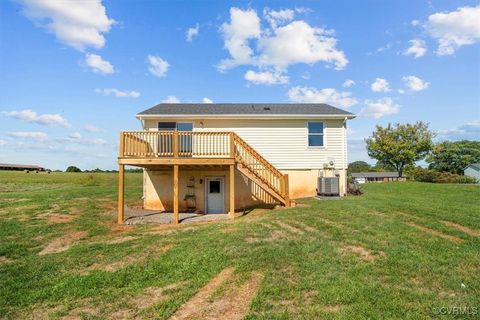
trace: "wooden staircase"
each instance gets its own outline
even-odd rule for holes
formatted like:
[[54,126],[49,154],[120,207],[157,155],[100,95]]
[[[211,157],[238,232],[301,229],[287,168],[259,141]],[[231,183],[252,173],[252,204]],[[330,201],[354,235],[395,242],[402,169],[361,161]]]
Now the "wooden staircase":
[[283,174],[270,163],[253,148],[235,133],[231,133],[233,152],[237,170],[248,178],[275,199],[286,207],[290,207],[289,188],[289,180],[287,174]]

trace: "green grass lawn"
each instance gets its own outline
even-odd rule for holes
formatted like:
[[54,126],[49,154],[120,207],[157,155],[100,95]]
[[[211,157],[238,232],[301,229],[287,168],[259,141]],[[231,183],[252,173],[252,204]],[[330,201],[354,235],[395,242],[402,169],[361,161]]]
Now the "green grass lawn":
[[[363,186],[364,195],[330,202],[304,198],[296,208],[271,210],[256,210],[246,216],[230,221],[165,228],[151,225],[117,226],[114,213],[117,189],[117,174],[34,174],[0,172],[0,318],[83,318],[88,319],[119,318],[168,318],[188,303],[195,305],[195,292],[207,292],[212,279],[233,272],[231,277],[196,304],[213,304],[217,300],[228,305],[229,295],[246,301],[246,309],[236,312],[250,319],[402,319],[453,318],[436,314],[434,308],[450,307],[480,308],[480,190],[479,186],[407,183],[371,184]],[[141,204],[142,175],[132,173],[126,175],[126,205]],[[475,318],[474,315],[459,315],[458,318]]]

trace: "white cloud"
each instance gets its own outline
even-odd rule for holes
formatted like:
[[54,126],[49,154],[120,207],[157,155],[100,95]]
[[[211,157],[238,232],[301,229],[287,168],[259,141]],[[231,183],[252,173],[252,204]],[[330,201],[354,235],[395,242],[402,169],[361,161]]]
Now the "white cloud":
[[78,50],[83,50],[87,47],[100,48],[104,47],[105,43],[104,33],[108,32],[115,21],[107,17],[106,9],[102,4],[101,0],[77,1],[28,0],[21,0],[24,6],[23,14],[39,26],[43,27],[56,36],[58,40]]
[[152,75],[159,77],[165,77],[169,68],[169,63],[165,60],[158,56],[150,55],[149,54],[147,58],[148,59],[149,67],[148,69]]
[[471,122],[464,124],[452,129],[438,131],[437,133],[440,140],[476,140],[476,141],[480,140],[480,119],[476,119]]
[[367,55],[370,56],[379,54],[383,52],[385,52],[389,50],[394,46],[399,44],[401,42],[397,41],[395,42],[389,42],[385,44],[385,45],[378,48],[372,52],[368,52]]
[[93,54],[88,54],[88,52],[85,56],[85,64],[92,69],[95,73],[106,74],[112,74],[116,71],[115,70],[113,66],[110,62],[105,60],[99,55]]
[[87,146],[98,145],[102,145],[107,144],[107,141],[103,139],[99,138],[91,139],[84,138],[79,132],[75,132],[66,137],[58,137],[54,139],[54,141],[63,145],[70,143],[71,144],[79,144]]
[[412,20],[411,23],[412,26],[416,26],[420,25],[420,21],[418,20]]
[[402,79],[405,83],[406,87],[411,91],[421,91],[428,88],[430,83],[423,80],[417,77],[413,76],[405,76],[407,77],[402,77]]
[[355,85],[355,81],[351,80],[352,79],[348,79],[343,83],[343,87],[346,87],[347,88],[352,86]]
[[266,7],[263,11],[263,15],[265,19],[266,20],[270,23],[271,27],[275,29],[278,25],[283,24],[287,22],[289,22],[293,20],[295,15],[295,11],[291,9],[277,10],[279,11],[271,10],[267,8]]
[[197,36],[199,32],[199,24],[195,24],[197,25],[194,27],[190,27],[186,32],[186,39],[188,42],[192,42],[193,38]]
[[98,139],[94,139],[90,141],[92,144],[97,145],[103,145],[107,144],[107,141],[101,138],[96,138]]
[[343,52],[336,49],[336,44],[337,40],[332,36],[332,31],[313,27],[302,20],[292,22],[287,25],[274,29],[274,35],[260,38],[258,42],[258,47],[261,53],[258,59],[261,65],[272,66],[279,68],[285,68],[289,65],[299,63],[313,64],[317,62],[322,61],[333,64],[335,69],[344,69],[348,62]]
[[101,130],[95,126],[91,125],[85,125],[84,128],[85,131],[92,133],[98,132]]
[[202,103],[212,103],[214,102],[210,99],[206,97],[205,96],[202,100]]
[[69,122],[65,118],[58,114],[44,114],[40,115],[30,109],[24,109],[26,110],[16,111],[2,112],[2,114],[21,120],[29,122],[36,123],[42,125],[58,125],[67,128],[71,126]]
[[96,91],[94,92],[102,94],[106,96],[113,95],[116,97],[121,97],[138,98],[140,95],[140,93],[136,91],[130,91],[126,90],[122,91],[115,88],[108,88],[100,89],[98,88],[94,90]]
[[8,132],[7,134],[12,137],[16,138],[20,138],[31,139],[38,142],[42,142],[48,140],[48,135],[44,132],[32,132],[18,131],[16,132]]
[[412,55],[416,58],[418,58],[424,56],[427,51],[426,44],[425,46],[425,41],[420,39],[413,39],[409,41],[410,45],[410,47],[406,49],[403,53],[405,55]]
[[[224,45],[230,54],[230,58],[222,60],[218,67],[221,72],[231,68],[242,65],[252,65],[260,68],[262,72],[266,70],[272,72],[286,72],[289,65],[301,63],[312,65],[321,61],[333,65],[335,69],[344,69],[348,62],[344,53],[336,48],[337,40],[334,36],[334,31],[312,26],[302,20],[293,20],[294,16],[291,10],[272,11],[267,9],[264,13],[265,19],[270,22],[271,28],[262,29],[260,19],[255,11],[251,9],[243,10],[236,8],[230,8],[230,21],[223,24],[221,30],[224,40]],[[256,47],[252,42],[256,41]]]
[[70,136],[69,134],[69,138],[73,139],[74,140],[80,140],[82,139],[82,135],[78,132],[76,132],[72,133]]
[[245,73],[244,78],[248,81],[252,82],[254,84],[264,84],[268,85],[275,84],[284,84],[288,83],[289,79],[289,77],[284,75],[280,72],[271,72],[267,71],[263,72],[256,72],[252,70],[250,70]]
[[168,96],[168,97],[160,102],[165,103],[180,103],[180,101],[177,97],[173,96]]
[[360,116],[373,118],[377,119],[381,117],[398,113],[400,109],[400,106],[394,103],[393,99],[386,97],[388,98],[384,98],[376,100],[366,100],[365,103],[366,107],[362,108],[359,114]]
[[230,8],[230,22],[222,24],[221,29],[224,39],[224,45],[231,55],[231,59],[222,60],[219,66],[220,70],[224,70],[230,68],[240,65],[254,63],[253,52],[248,43],[249,40],[259,38],[261,34],[260,20],[255,11],[250,9],[244,11],[237,8]]
[[293,102],[310,103],[323,103],[330,104],[336,107],[344,108],[348,108],[358,103],[356,99],[352,97],[350,92],[338,92],[332,88],[318,89],[311,87],[302,87],[298,86],[290,89],[287,93],[289,100]]
[[376,78],[375,82],[371,84],[371,90],[374,92],[387,92],[391,91],[390,86],[389,88],[389,83],[387,80],[380,78]]
[[461,7],[454,11],[445,13],[437,13],[430,15],[424,25],[425,30],[430,36],[438,41],[437,55],[449,55],[454,54],[456,50],[462,46],[474,44],[480,41],[480,6],[474,7]]
[[0,147],[7,145],[9,143],[7,141],[3,140],[0,139]]

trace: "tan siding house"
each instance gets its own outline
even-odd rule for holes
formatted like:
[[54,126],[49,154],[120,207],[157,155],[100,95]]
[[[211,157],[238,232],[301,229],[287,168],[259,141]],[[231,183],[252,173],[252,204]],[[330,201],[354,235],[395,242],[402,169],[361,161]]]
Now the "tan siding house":
[[290,206],[292,199],[315,196],[318,176],[338,176],[340,196],[346,193],[347,144],[346,139],[347,120],[354,118],[354,114],[323,104],[161,104],[136,115],[142,123],[143,131],[122,132],[119,162],[121,171],[125,164],[144,167],[144,207],[175,212],[189,210],[208,213],[230,213],[233,218],[234,211],[264,202]]

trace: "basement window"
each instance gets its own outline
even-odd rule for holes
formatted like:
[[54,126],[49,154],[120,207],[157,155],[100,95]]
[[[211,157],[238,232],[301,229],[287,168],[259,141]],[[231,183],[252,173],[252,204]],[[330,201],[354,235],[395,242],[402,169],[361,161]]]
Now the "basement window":
[[324,145],[324,127],[323,122],[308,122],[308,146],[311,147],[323,147]]

